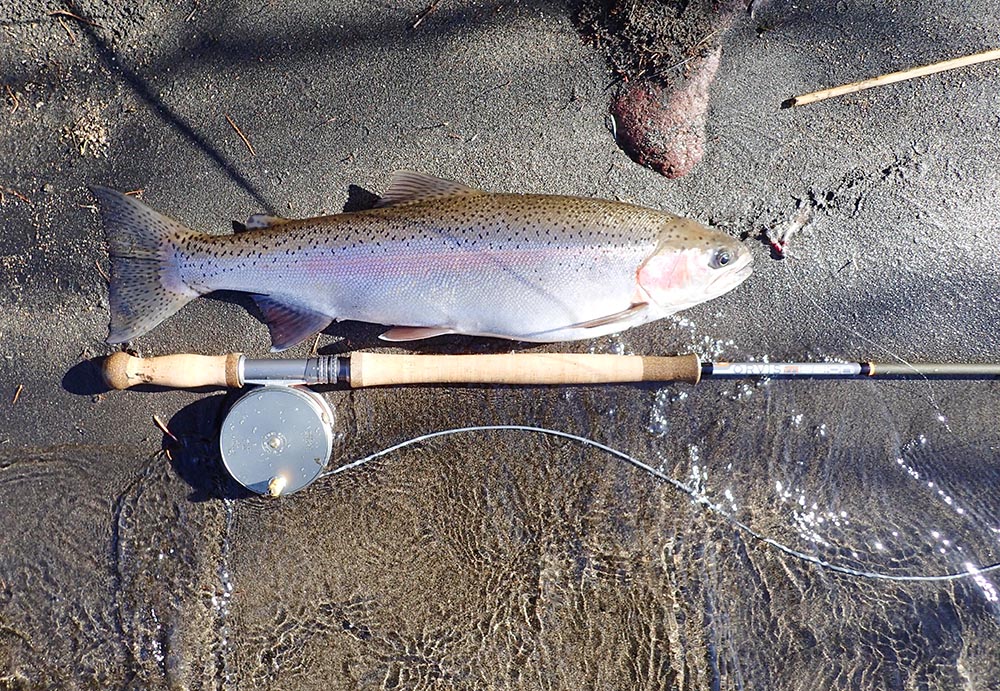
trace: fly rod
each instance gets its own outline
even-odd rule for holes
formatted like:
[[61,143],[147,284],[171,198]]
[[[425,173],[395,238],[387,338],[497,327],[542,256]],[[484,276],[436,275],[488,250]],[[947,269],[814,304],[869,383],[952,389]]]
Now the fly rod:
[[693,384],[707,378],[862,379],[869,378],[920,379],[932,378],[991,379],[1000,377],[1000,364],[946,363],[804,362],[702,362],[696,355],[662,356],[539,353],[452,355],[385,354],[364,352],[299,359],[250,359],[239,353],[214,356],[180,354],[142,358],[119,352],[108,357],[103,364],[104,379],[110,387],[121,390],[140,385],[180,388],[220,387],[241,388],[250,385],[276,384],[291,385],[335,385],[353,388],[417,384],[496,384],[553,385],[675,381]]

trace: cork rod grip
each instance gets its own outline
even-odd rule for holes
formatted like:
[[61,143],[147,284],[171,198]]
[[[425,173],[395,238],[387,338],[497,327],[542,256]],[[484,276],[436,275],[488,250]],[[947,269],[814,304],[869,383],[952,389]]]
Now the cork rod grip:
[[604,354],[507,354],[485,355],[410,355],[366,353],[352,353],[350,363],[350,380],[352,388],[403,384],[478,383],[545,385],[657,381],[680,381],[694,384],[700,380],[701,368],[698,356],[655,357],[627,356]]
[[239,379],[239,363],[242,356],[238,353],[216,356],[209,356],[189,354],[178,354],[147,358],[139,358],[124,352],[117,352],[106,358],[102,368],[104,379],[108,386],[120,390],[141,384],[174,388],[223,387],[241,387],[242,383]]

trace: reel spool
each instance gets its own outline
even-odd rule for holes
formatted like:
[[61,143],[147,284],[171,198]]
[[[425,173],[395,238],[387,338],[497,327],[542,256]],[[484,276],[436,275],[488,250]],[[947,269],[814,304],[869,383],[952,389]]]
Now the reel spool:
[[324,397],[308,389],[279,385],[267,385],[253,389],[236,401],[224,419],[220,434],[220,451],[225,468],[236,481],[254,493],[275,497],[293,493],[311,484],[326,467],[332,453],[334,413]]

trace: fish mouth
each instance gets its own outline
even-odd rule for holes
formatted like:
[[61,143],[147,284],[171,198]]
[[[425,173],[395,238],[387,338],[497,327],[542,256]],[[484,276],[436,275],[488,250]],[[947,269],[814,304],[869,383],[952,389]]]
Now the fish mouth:
[[707,292],[715,297],[730,291],[735,288],[748,278],[753,273],[753,255],[748,252],[743,252],[735,263],[717,276],[707,285]]

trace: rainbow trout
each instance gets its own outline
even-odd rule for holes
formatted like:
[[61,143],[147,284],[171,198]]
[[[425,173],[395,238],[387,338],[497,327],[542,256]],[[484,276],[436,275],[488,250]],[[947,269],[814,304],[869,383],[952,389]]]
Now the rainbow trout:
[[326,328],[334,320],[350,319],[394,326],[381,337],[390,341],[406,341],[453,333],[542,342],[584,339],[616,332],[666,316],[731,291],[751,274],[752,255],[734,239],[672,214],[615,202],[574,197],[488,193],[427,175],[405,172],[395,174],[380,204],[370,210],[299,220],[253,215],[245,231],[223,236],[198,233],[120,193],[99,187],[92,190],[100,203],[111,263],[109,343],[122,343],[146,333],[194,298],[218,290],[250,292],[268,325],[274,352],[286,349]]

